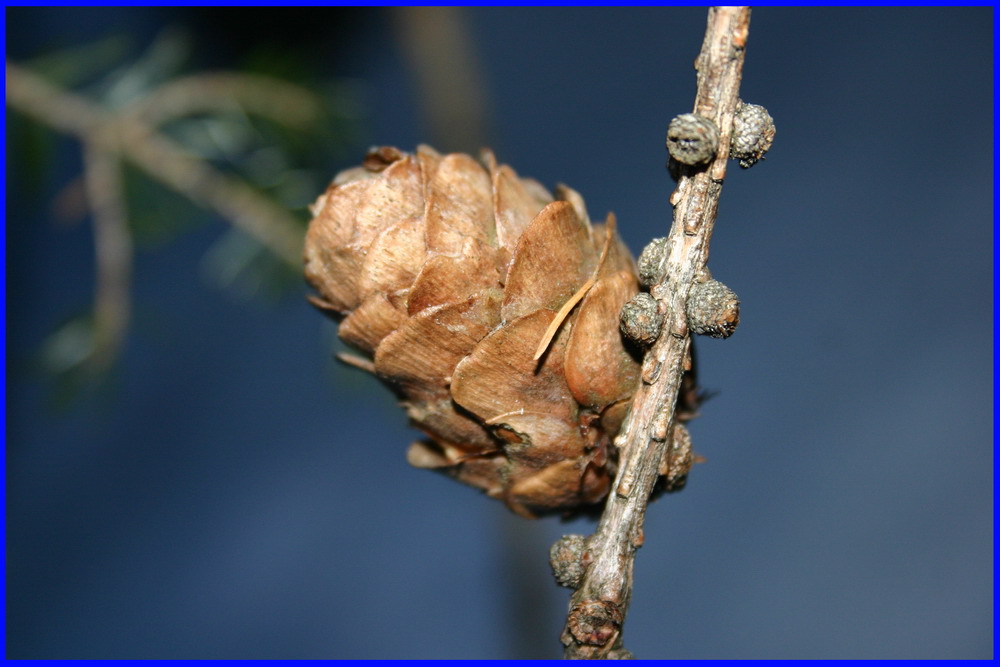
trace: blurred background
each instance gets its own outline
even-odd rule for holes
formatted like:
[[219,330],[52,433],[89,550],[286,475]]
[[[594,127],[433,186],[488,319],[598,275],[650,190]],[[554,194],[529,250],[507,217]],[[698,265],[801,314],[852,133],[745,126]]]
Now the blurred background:
[[[633,252],[668,229],[670,191],[663,140],[670,117],[691,109],[706,9],[279,9],[119,8],[7,8],[7,271],[6,634],[7,658],[557,658],[568,596],[548,575],[547,547],[564,532],[591,533],[592,521],[522,520],[474,490],[405,463],[405,448],[416,436],[388,392],[366,374],[334,363],[335,326],[307,304],[297,256],[309,204],[337,170],[357,164],[372,143],[474,152],[485,143],[523,175],[579,189],[595,218],[613,210]],[[712,246],[712,271],[742,297],[744,322],[729,341],[698,340],[701,383],[716,394],[690,426],[696,452],[705,457],[683,490],[651,505],[624,640],[639,658],[990,658],[993,654],[993,24],[992,9],[762,9],[753,12],[741,97],[768,107],[778,126],[775,147],[754,170],[729,169]]]

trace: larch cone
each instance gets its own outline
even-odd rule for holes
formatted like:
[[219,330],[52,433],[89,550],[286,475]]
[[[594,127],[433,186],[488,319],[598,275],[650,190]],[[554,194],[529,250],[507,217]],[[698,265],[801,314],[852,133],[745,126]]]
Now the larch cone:
[[[608,493],[618,460],[614,441],[639,381],[641,352],[629,348],[619,333],[619,310],[639,289],[634,260],[616,233],[613,215],[605,223],[592,225],[581,195],[566,186],[557,187],[555,197],[535,180],[525,179],[484,150],[482,163],[465,154],[442,155],[423,145],[412,155],[387,146],[370,151],[362,166],[342,171],[314,204],[305,247],[305,277],[318,293],[311,301],[339,321],[339,338],[372,360],[375,373],[397,394],[413,425],[427,436],[409,447],[408,460],[415,467],[436,469],[504,501],[515,513],[530,517],[552,512],[571,513],[598,504]],[[694,416],[693,378],[681,400],[691,400],[679,418]]]

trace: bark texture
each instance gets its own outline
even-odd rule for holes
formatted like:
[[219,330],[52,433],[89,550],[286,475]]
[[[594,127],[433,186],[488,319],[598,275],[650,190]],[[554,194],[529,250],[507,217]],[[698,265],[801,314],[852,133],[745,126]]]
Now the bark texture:
[[583,561],[589,562],[579,588],[572,596],[562,638],[567,658],[602,658],[631,657],[622,645],[622,628],[632,594],[634,555],[643,542],[643,518],[662,461],[674,442],[675,410],[685,368],[690,362],[686,303],[693,284],[703,278],[728,158],[734,117],[739,101],[739,90],[750,16],[748,7],[712,7],[709,12],[705,38],[697,63],[697,92],[693,112],[714,122],[720,131],[716,158],[704,166],[672,165],[679,182],[669,201],[674,207],[673,223],[666,242],[668,252],[663,277],[649,292],[659,301],[664,316],[663,331],[644,357],[641,382],[633,398],[630,414],[615,442],[620,450],[619,468],[595,535],[590,537]]

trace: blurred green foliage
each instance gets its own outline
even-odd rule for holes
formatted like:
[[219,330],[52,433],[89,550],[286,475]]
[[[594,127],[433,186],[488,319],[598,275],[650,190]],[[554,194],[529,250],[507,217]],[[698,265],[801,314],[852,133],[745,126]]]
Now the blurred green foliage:
[[[362,138],[363,111],[358,91],[348,82],[324,80],[303,56],[295,52],[252,48],[229,74],[265,75],[309,91],[321,100],[321,112],[306,125],[262,117],[236,104],[219,103],[166,119],[156,130],[227,177],[238,179],[294,217],[304,234],[309,215],[307,207],[326,186],[335,168],[357,151]],[[125,35],[112,35],[99,41],[49,53],[18,64],[56,86],[113,113],[126,110],[179,78],[219,72],[200,72],[190,65],[197,60],[196,46],[182,28],[166,28],[147,45],[138,47]],[[302,272],[235,226],[224,229],[203,256],[199,270],[205,282],[241,300],[273,301],[303,286]],[[188,233],[219,222],[218,216],[122,160],[125,207],[129,233],[137,249],[155,252]],[[95,316],[83,302],[41,343],[37,362],[46,375],[55,378],[54,397],[61,403],[85,390],[108,385],[115,368],[104,369],[97,378],[86,371],[86,362],[95,347]],[[32,118],[8,113],[8,171],[15,154],[21,197],[37,197],[51,179],[64,178],[68,142],[77,143]],[[63,190],[52,203],[39,202],[38,210],[50,210],[66,221],[87,217],[82,177],[69,182],[56,185]]]

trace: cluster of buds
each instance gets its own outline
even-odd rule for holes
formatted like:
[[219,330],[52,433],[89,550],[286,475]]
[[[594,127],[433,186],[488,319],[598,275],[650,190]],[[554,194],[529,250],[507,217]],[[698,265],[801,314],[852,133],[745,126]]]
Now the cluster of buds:
[[[655,290],[665,279],[669,250],[667,238],[655,238],[645,247],[638,260],[638,277],[642,286],[651,290],[651,294],[639,293],[624,306],[620,314],[620,324],[623,335],[640,346],[649,346],[658,338],[664,317],[664,305],[654,298]],[[705,267],[692,286],[688,295],[685,313],[689,330],[696,334],[725,338],[733,334],[739,322],[739,300],[736,294],[721,282],[712,279]],[[691,112],[675,117],[668,126],[666,146],[671,158],[669,167],[673,176],[678,179],[681,172],[678,165],[694,167],[706,164],[718,155],[720,135],[718,127],[711,119]],[[740,161],[741,167],[748,168],[763,158],[772,145],[775,134],[774,121],[764,107],[739,101],[734,117],[728,157]]]
[[[664,295],[670,246],[668,237],[654,238],[643,250],[637,261],[639,285],[647,291],[639,291],[620,309],[619,324],[623,337],[642,351],[654,344],[660,336],[668,305],[656,297]],[[691,286],[685,305],[685,318],[690,332],[717,338],[728,338],[739,324],[739,297],[724,284],[713,279],[707,267],[702,267]],[[659,465],[657,490],[670,492],[683,489],[694,461],[701,460],[693,454],[690,434],[684,423],[693,416],[685,404],[697,406],[697,389],[693,382],[693,355],[688,358],[691,367],[682,388],[671,425],[668,442]],[[683,165],[694,167],[706,164],[716,157],[719,147],[719,130],[711,120],[696,114],[681,114],[669,124],[666,143],[671,159],[669,166],[672,176],[678,180]],[[734,121],[729,157],[740,160],[741,167],[748,168],[760,160],[771,146],[775,133],[773,120],[763,107],[739,103]],[[613,608],[599,601],[586,601],[571,610],[567,632],[580,644],[604,644],[620,625]],[[554,576],[560,585],[572,588],[580,587],[589,565],[588,539],[580,535],[566,535],[553,545],[550,552],[550,562]]]
[[[722,283],[711,278],[711,274],[705,268],[691,287],[687,300],[685,313],[689,329],[696,334],[719,338],[727,338],[734,332],[739,322],[739,299],[735,293]],[[644,347],[651,345],[659,336],[664,316],[664,306],[649,293],[639,292],[622,309],[620,315],[620,327],[625,337]],[[638,260],[640,284],[650,290],[661,284],[665,280],[666,263],[669,250],[666,238],[655,238],[645,247]]]
[[[668,126],[666,146],[673,162],[683,165],[696,166],[707,164],[716,157],[719,149],[720,133],[715,123],[710,119],[694,113],[687,113],[675,117]],[[775,125],[771,116],[763,106],[745,103],[740,100],[734,117],[728,157],[739,161],[741,168],[749,168],[761,160],[772,146],[775,134]],[[677,176],[677,168],[672,168],[672,173]]]

